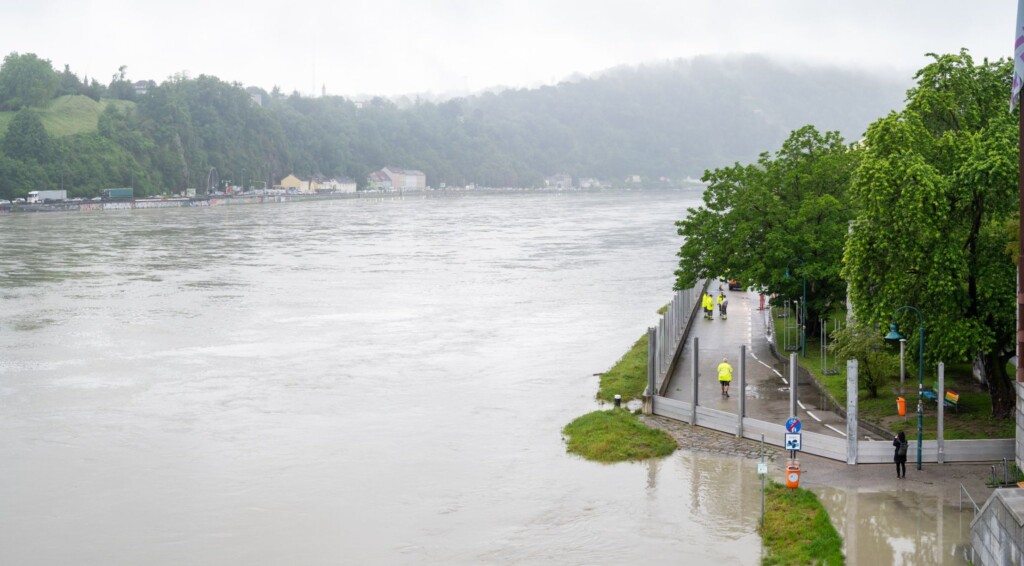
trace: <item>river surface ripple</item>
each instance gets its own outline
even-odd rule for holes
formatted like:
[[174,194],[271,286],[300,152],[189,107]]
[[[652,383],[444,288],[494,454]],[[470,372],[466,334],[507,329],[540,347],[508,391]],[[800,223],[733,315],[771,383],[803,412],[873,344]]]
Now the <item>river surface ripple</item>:
[[750,462],[682,452],[657,462],[599,465],[566,454],[559,430],[572,419],[595,408],[596,373],[604,371],[658,318],[654,311],[670,299],[679,240],[673,224],[701,199],[696,191],[606,191],[425,196],[214,208],[66,214],[23,214],[0,219],[0,564],[426,564],[533,563],[619,564],[642,557],[659,562],[754,564],[760,559],[758,482]]

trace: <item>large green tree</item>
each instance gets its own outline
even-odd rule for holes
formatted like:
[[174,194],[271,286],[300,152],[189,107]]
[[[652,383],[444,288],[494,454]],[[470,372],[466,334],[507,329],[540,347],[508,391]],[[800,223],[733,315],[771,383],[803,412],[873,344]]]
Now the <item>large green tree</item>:
[[32,161],[42,164],[48,163],[51,157],[52,149],[52,143],[37,112],[30,109],[23,109],[14,116],[3,138],[0,142],[0,148],[7,157],[25,161]]
[[42,59],[32,53],[20,54],[13,52],[6,56],[0,69],[0,109],[17,110],[27,106],[44,106],[53,98],[60,83],[60,79],[53,69],[49,60]]
[[[845,251],[844,275],[850,283],[855,314],[862,322],[886,327],[899,307],[907,304],[920,310],[926,330],[926,365],[982,359],[992,398],[992,415],[1005,418],[1013,414],[1015,396],[1006,365],[1013,353],[1015,268],[1007,244],[1012,237],[1006,228],[1017,208],[1017,118],[1006,111],[1012,66],[1009,60],[976,64],[965,50],[958,54],[932,55],[933,61],[915,75],[917,85],[908,91],[906,108],[871,124],[864,143],[865,155],[852,190],[859,204],[859,212]],[[915,333],[920,322],[913,310],[904,308],[897,321],[906,334]]]
[[857,164],[859,152],[847,145],[837,132],[821,133],[812,126],[806,126],[791,134],[774,157],[765,152],[755,164],[739,165],[707,172],[702,179],[709,184],[703,196],[704,206],[689,209],[687,218],[677,223],[679,234],[686,239],[679,252],[676,288],[688,288],[699,278],[729,274],[745,284],[791,299],[800,299],[805,278],[807,289],[809,330],[814,331],[814,322],[845,297],[845,284],[840,277],[840,262],[849,221],[853,217],[848,194],[852,174]]

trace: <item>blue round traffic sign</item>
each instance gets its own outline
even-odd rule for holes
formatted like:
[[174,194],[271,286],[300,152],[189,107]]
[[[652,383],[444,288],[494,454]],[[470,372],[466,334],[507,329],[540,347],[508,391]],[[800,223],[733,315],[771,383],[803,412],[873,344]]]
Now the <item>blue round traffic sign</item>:
[[801,424],[800,420],[795,417],[790,417],[786,422],[785,426],[788,432],[793,433],[799,432],[801,429]]

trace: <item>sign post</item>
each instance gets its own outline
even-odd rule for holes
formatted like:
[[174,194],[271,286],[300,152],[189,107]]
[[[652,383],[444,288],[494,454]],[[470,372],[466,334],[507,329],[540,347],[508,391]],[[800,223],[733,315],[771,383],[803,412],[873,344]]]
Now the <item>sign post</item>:
[[784,447],[790,451],[790,458],[787,463],[786,476],[786,484],[788,488],[795,488],[799,486],[800,472],[800,467],[799,462],[796,458],[796,452],[801,450],[802,446],[801,423],[796,417],[792,417],[786,421],[786,429]]

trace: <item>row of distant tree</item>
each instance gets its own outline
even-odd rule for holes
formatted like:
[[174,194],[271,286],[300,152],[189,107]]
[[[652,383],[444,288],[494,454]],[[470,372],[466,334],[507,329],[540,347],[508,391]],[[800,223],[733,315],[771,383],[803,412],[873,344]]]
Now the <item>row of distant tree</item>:
[[[204,186],[210,168],[216,168],[222,179],[257,184],[276,181],[288,174],[348,176],[362,183],[369,172],[385,166],[423,170],[430,185],[541,186],[545,176],[561,173],[616,182],[634,174],[650,179],[699,177],[706,168],[752,157],[781,141],[790,130],[810,122],[858,136],[872,118],[899,106],[903,86],[897,81],[834,69],[784,68],[760,58],[700,59],[609,71],[602,76],[535,89],[512,90],[438,102],[417,101],[401,106],[381,97],[359,102],[334,95],[314,98],[228,83],[211,76],[174,76],[138,94],[122,66],[105,86],[94,79],[79,79],[69,68],[55,72],[50,62],[33,54],[11,53],[0,68],[0,108],[19,113],[0,148],[0,196],[9,198],[33,189],[65,187],[75,196],[90,196],[105,187],[133,184],[140,195]],[[35,126],[55,97],[80,94],[105,105],[96,130],[53,138]],[[857,83],[857,90],[833,87]]]

